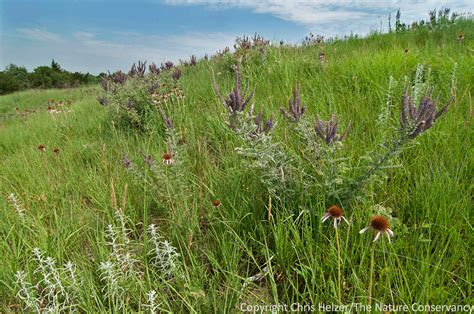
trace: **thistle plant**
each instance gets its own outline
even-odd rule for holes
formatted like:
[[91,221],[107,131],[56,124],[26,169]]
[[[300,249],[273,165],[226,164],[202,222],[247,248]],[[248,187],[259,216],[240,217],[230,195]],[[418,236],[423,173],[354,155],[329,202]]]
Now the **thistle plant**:
[[449,106],[452,101],[452,98],[448,103],[438,110],[437,111],[437,106],[431,97],[430,93],[422,96],[418,106],[414,106],[415,97],[408,94],[406,88],[402,97],[402,108],[400,117],[400,121],[401,129],[400,127],[401,136],[400,140],[413,139],[422,133],[431,128],[437,119],[447,112]]
[[163,63],[161,63],[160,69],[163,71],[169,70],[173,68],[174,67],[174,63],[171,61],[167,61]]
[[331,115],[330,119],[327,122],[319,119],[315,122],[314,127],[317,136],[329,146],[331,146],[337,142],[343,142],[347,135],[350,129],[350,125],[346,127],[345,131],[340,134],[338,133],[339,125],[339,119],[335,115]]
[[117,71],[112,74],[109,73],[109,77],[108,77],[113,83],[123,85],[127,80],[127,75],[121,71]]
[[281,143],[274,141],[272,133],[275,124],[272,117],[265,119],[262,111],[254,117],[251,110],[247,116],[242,116],[246,119],[241,119],[241,123],[236,132],[244,142],[245,146],[236,148],[236,153],[246,157],[250,167],[258,170],[259,179],[266,188],[270,196],[276,199],[280,199],[283,195],[292,193],[290,183],[291,179],[290,175],[291,162],[290,158],[286,155]]
[[197,65],[197,57],[195,55],[191,55],[191,56],[189,61],[185,60],[180,60],[180,63],[184,66],[193,66]]
[[161,71],[161,70],[153,61],[153,63],[149,65],[148,69],[151,74],[157,76],[155,75],[159,75]]
[[391,76],[389,78],[388,88],[386,96],[386,101],[384,105],[382,106],[381,110],[377,119],[377,130],[381,131],[381,137],[385,137],[386,135],[386,131],[390,128],[387,128],[389,122],[391,117],[391,110],[393,106],[392,101],[394,88],[396,87],[398,83],[394,78],[395,77]]
[[156,201],[170,209],[176,214],[177,208],[182,205],[187,206],[187,202],[189,198],[189,186],[185,177],[186,171],[186,166],[187,146],[182,140],[178,130],[170,116],[166,114],[162,106],[157,107],[162,120],[161,122],[164,128],[164,136],[165,148],[159,156],[142,153],[143,157],[142,162],[131,161],[127,155],[124,155],[123,164],[127,171],[132,174],[135,180],[145,185],[152,190],[152,194]]
[[338,201],[342,186],[346,176],[346,172],[350,169],[347,163],[348,158],[339,156],[343,146],[343,142],[346,138],[350,129],[350,124],[341,132],[339,132],[339,119],[336,115],[331,115],[328,121],[324,121],[318,118],[314,123],[314,132],[322,144],[319,145],[319,161],[316,170],[320,177],[317,184],[322,188],[329,202],[332,203]]
[[245,109],[250,102],[253,96],[255,91],[255,86],[247,97],[249,87],[247,83],[244,90],[242,90],[241,73],[240,62],[237,62],[236,69],[236,77],[235,86],[233,90],[228,93],[226,99],[221,93],[213,75],[212,87],[224,106],[226,107],[229,113],[229,124],[232,129],[237,129],[239,122],[239,117]]
[[146,73],[146,62],[139,61],[137,65],[133,64],[128,74],[119,71],[102,78],[101,84],[104,94],[98,96],[98,102],[107,108],[112,120],[119,126],[143,132],[148,132],[154,130],[159,118],[158,107],[165,101],[171,97],[181,98],[182,94],[177,81],[181,75],[180,70],[171,63],[162,64],[162,68],[158,68],[154,63],[148,67],[150,72]]
[[175,80],[179,80],[180,76],[181,78],[182,73],[180,69],[179,68],[175,68],[171,75],[171,77]]
[[[361,189],[371,182],[377,179],[378,175],[383,174],[383,171],[394,167],[391,163],[392,159],[404,150],[408,148],[407,145],[420,135],[430,129],[439,118],[446,113],[453,98],[440,108],[432,98],[430,92],[425,91],[425,94],[415,94],[419,87],[413,87],[413,94],[409,94],[408,87],[404,90],[401,103],[400,123],[400,127],[397,133],[391,138],[387,139],[383,145],[383,149],[375,154],[375,156],[366,156],[363,158],[369,160],[369,165],[365,167],[365,171],[354,179],[351,179],[348,185],[343,192],[343,197],[348,200],[359,193]],[[416,95],[420,98],[418,105],[415,105]]]
[[298,85],[296,84],[293,90],[293,99],[288,100],[288,110],[285,110],[285,108],[281,107],[280,110],[283,115],[289,120],[295,122],[299,122],[306,110],[306,106],[305,106],[301,103],[301,99]]
[[138,67],[134,62],[128,74],[130,76],[144,76],[146,69],[146,61],[144,62],[138,61]]

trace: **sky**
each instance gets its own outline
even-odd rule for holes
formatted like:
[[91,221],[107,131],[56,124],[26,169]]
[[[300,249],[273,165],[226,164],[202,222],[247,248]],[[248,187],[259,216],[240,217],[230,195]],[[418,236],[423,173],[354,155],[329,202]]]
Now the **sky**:
[[343,36],[353,33],[364,35],[381,28],[386,31],[390,12],[393,20],[397,10],[401,9],[402,21],[409,22],[427,18],[429,10],[448,7],[457,12],[474,11],[474,2],[466,0],[447,1],[431,0],[422,1],[376,0],[157,0],[0,0],[0,70],[11,63],[25,67],[30,71],[39,65],[50,65],[52,58],[66,70],[95,73],[129,69],[132,63],[139,60],[158,63],[170,60],[188,59],[193,54],[201,57],[206,53],[211,54],[227,46],[232,47],[236,37],[258,33],[271,40],[298,43],[310,32],[327,36]]

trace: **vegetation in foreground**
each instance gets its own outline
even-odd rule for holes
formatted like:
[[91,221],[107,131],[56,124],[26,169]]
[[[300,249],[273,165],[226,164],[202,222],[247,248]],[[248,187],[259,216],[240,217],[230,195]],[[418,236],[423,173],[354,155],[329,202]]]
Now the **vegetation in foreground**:
[[300,47],[261,43],[252,48],[241,44],[236,54],[224,53],[183,66],[143,71],[141,62],[129,75],[113,74],[99,86],[72,90],[28,91],[0,97],[0,150],[2,209],[0,223],[2,265],[0,298],[3,311],[108,311],[233,312],[258,304],[301,304],[318,308],[318,304],[472,304],[471,253],[472,103],[472,20],[461,20],[446,27],[385,34],[328,43],[316,42]]

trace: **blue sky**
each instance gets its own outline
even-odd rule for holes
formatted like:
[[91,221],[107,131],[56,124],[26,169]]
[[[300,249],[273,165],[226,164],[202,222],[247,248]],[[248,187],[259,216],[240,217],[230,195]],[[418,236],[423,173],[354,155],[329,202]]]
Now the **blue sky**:
[[191,54],[201,55],[214,52],[227,46],[231,47],[236,36],[257,32],[267,38],[277,41],[281,40],[297,43],[309,32],[331,36],[353,33],[365,34],[382,26],[386,28],[388,14],[400,8],[402,12],[402,20],[409,21],[426,18],[429,10],[446,6],[458,11],[473,11],[472,1],[444,1],[432,0],[422,1],[368,0],[357,1],[349,0],[151,0],[61,0],[0,0],[0,69],[11,63],[25,66],[30,70],[39,65],[49,65],[52,57],[67,70],[96,73],[128,68],[136,60],[146,60],[158,63],[168,60],[188,59]]

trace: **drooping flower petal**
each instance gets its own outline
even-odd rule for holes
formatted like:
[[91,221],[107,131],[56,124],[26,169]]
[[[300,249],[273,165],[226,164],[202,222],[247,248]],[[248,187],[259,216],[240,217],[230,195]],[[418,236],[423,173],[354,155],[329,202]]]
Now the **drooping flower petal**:
[[381,234],[380,230],[378,233],[377,231],[377,234],[374,239],[373,242],[377,241],[379,238]]

